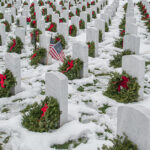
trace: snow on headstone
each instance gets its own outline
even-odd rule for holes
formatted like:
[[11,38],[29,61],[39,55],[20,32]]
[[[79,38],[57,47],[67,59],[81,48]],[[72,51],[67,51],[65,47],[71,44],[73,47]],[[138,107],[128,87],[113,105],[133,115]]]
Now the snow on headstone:
[[23,26],[25,29],[25,31],[27,27],[26,18],[25,16],[22,16],[19,18],[20,22],[20,26]]
[[18,54],[14,53],[6,53],[5,58],[5,65],[6,69],[10,70],[15,78],[16,78],[16,81],[17,83],[14,88],[11,89],[11,93],[15,95],[16,94],[20,92],[21,92],[21,69],[20,58]]
[[87,45],[80,42],[79,44],[79,42],[75,42],[75,44],[74,42],[72,47],[73,53],[73,57],[74,59],[79,58],[82,62],[83,60],[83,68],[81,72],[81,77],[87,77],[88,75],[88,46]]
[[136,77],[137,79],[138,84],[140,85],[139,94],[139,99],[143,99],[144,89],[144,83],[145,67],[145,62],[143,58],[141,56],[137,55],[125,55],[127,56],[123,56],[122,59],[122,69],[127,72],[127,73],[133,77]]
[[122,135],[123,135],[124,132],[129,138],[132,141],[137,145],[139,150],[150,150],[150,141],[149,143],[150,135],[150,110],[147,108],[143,106],[137,105],[124,105],[126,106],[121,106],[118,108],[117,117],[117,134]]
[[133,23],[126,23],[125,29],[125,33],[128,34],[133,34],[137,35],[137,26]]
[[62,112],[60,116],[60,126],[61,126],[67,122],[68,120],[68,81],[67,77],[63,74],[59,72],[48,72],[48,74],[47,72],[45,76],[46,86],[46,96],[51,96],[57,99],[59,104],[60,110]]

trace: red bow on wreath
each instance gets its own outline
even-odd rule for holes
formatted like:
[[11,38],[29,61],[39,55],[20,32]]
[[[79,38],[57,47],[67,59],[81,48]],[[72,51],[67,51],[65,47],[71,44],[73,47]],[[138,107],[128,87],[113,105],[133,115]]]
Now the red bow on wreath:
[[73,68],[74,64],[73,63],[74,61],[72,59],[70,63],[68,60],[68,64],[69,66],[66,70],[66,71],[61,72],[63,73],[70,71],[69,70]]
[[6,75],[0,74],[0,83],[2,88],[5,88],[4,83],[5,78],[6,80]]
[[123,31],[119,34],[123,35],[124,32],[125,34],[125,30],[121,30]]
[[49,16],[47,16],[46,21],[47,23],[49,20]]
[[43,108],[40,110],[44,112],[42,113],[41,117],[44,117],[46,110],[47,112],[48,106],[46,103]]
[[34,11],[34,16],[36,16],[36,13]]
[[32,23],[34,26],[36,23],[35,19]]
[[126,76],[122,76],[122,80],[119,84],[118,87],[117,91],[118,90],[119,93],[121,89],[121,87],[122,87],[126,89],[128,89],[128,85],[127,84],[129,80]]
[[10,51],[12,51],[12,50],[16,45],[16,40],[14,38],[12,46],[10,47]]
[[59,22],[62,23],[63,21],[63,19],[60,19]]
[[29,16],[27,19],[27,22],[31,22],[31,18]]
[[57,42],[61,40],[60,39],[59,37],[56,37],[56,40]]
[[71,35],[73,29],[72,24],[69,29],[69,34]]
[[37,56],[37,53],[34,53],[30,59],[32,60],[33,58]]
[[48,31],[52,31],[51,30],[54,26],[54,24],[51,24],[49,28],[48,27]]
[[79,23],[80,26],[82,24],[82,20],[80,20]]

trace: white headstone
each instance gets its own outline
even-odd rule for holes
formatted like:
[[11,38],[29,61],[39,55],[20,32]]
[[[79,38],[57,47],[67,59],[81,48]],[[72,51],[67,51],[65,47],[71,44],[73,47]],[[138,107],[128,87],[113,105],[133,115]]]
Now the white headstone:
[[123,135],[124,132],[129,138],[129,139],[137,145],[139,150],[150,150],[150,141],[149,143],[150,135],[150,110],[144,107],[145,106],[135,105],[124,105],[126,106],[121,106],[118,108],[117,117],[117,134],[122,135]]
[[48,74],[47,72],[45,76],[46,86],[46,94],[47,96],[51,96],[57,99],[59,104],[60,110],[62,112],[60,118],[60,126],[61,126],[67,122],[68,120],[68,81],[67,77],[63,74],[59,72],[48,72]]
[[82,62],[83,60],[83,70],[81,72],[81,77],[88,77],[88,46],[85,44],[79,42],[75,42],[75,44],[74,42],[72,47],[73,53],[73,57],[74,59],[79,58]]
[[138,82],[140,86],[139,93],[139,99],[143,99],[144,89],[144,83],[145,67],[145,62],[143,58],[141,56],[137,55],[125,55],[127,56],[123,56],[122,59],[122,69],[128,73],[130,75],[137,78],[137,82]]
[[13,75],[16,79],[17,83],[14,88],[13,88],[11,92],[12,94],[16,94],[20,92],[21,92],[21,69],[20,58],[18,54],[14,53],[6,53],[5,58],[5,67],[12,72]]

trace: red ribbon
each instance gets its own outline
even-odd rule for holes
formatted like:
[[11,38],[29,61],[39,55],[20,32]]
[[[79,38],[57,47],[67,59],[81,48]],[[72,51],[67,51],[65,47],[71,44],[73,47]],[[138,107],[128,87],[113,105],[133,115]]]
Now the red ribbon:
[[89,4],[87,1],[87,6],[88,8]]
[[34,3],[33,3],[29,6],[32,7],[34,6]]
[[63,21],[63,19],[60,19],[59,22],[62,23]]
[[88,47],[89,48],[92,46],[89,44]]
[[45,106],[40,110],[43,112],[41,116],[42,117],[44,117],[46,110],[47,112],[48,106],[46,103]]
[[34,26],[36,23],[35,19],[32,23]]
[[27,22],[31,22],[31,18],[29,16],[27,19]]
[[71,35],[73,29],[72,24],[69,29],[69,34]]
[[69,66],[66,70],[66,71],[61,72],[63,73],[70,71],[69,70],[73,68],[74,64],[73,63],[74,61],[72,59],[70,63],[68,60],[68,64]]
[[38,53],[34,53],[31,58],[31,60],[38,55],[36,54]]
[[54,24],[51,24],[49,28],[48,27],[48,31],[52,31],[51,30],[54,26]]
[[6,80],[6,75],[0,74],[0,83],[2,88],[5,88],[4,83],[5,78]]
[[12,50],[16,45],[16,40],[14,38],[12,46],[10,47],[10,51],[12,51]]
[[118,87],[117,91],[118,90],[119,93],[121,89],[121,87],[122,87],[126,89],[128,89],[128,85],[127,84],[129,80],[126,76],[122,76],[122,80],[119,84]]
[[119,34],[123,35],[124,32],[125,34],[125,30],[124,30]]
[[60,38],[58,37],[56,37],[56,41],[60,41]]
[[49,20],[49,16],[47,16],[46,21],[47,23]]
[[81,25],[82,21],[81,19],[79,22],[79,25]]
[[34,11],[34,16],[36,16],[36,13]]

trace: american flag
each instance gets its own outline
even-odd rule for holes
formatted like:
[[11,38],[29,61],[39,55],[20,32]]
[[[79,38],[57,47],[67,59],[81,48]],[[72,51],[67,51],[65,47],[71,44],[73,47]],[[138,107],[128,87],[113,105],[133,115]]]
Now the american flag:
[[50,48],[49,46],[50,50],[49,53],[52,57],[54,59],[59,60],[63,62],[64,62],[64,59],[65,57],[61,43],[61,41],[58,41],[55,45],[53,38],[51,38],[50,41]]

